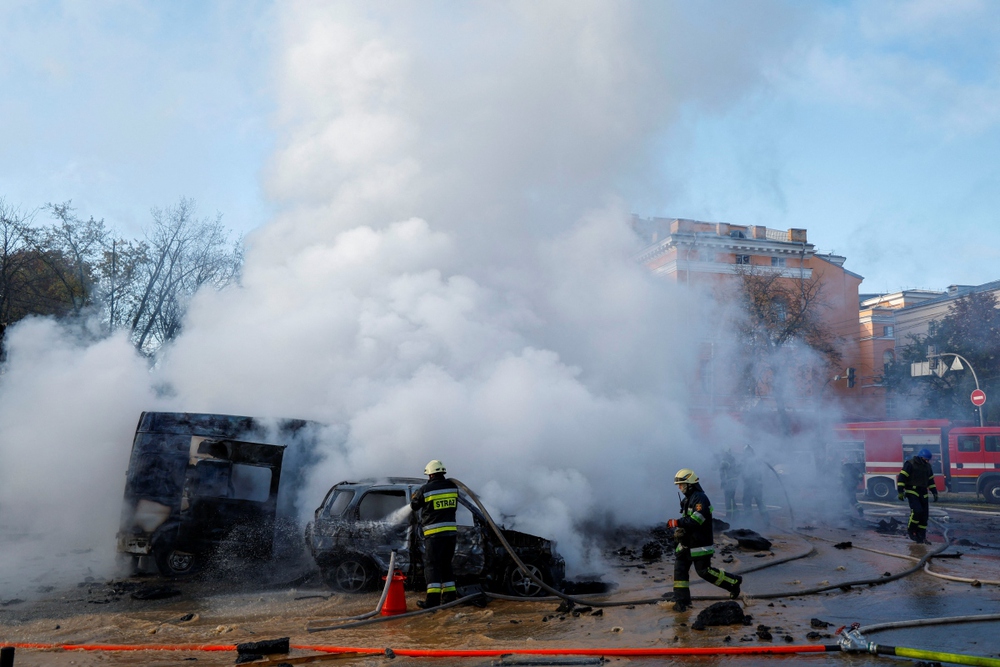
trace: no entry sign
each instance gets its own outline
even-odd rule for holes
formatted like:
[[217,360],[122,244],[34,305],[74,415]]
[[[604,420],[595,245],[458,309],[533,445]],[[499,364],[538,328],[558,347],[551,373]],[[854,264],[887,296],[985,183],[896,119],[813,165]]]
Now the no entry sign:
[[982,406],[986,401],[986,396],[984,392],[979,389],[975,389],[972,393],[970,398],[972,403],[976,406]]

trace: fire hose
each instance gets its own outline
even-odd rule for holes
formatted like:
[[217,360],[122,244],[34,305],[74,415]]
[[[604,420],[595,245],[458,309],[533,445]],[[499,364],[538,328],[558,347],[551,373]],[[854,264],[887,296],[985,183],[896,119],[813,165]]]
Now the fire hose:
[[[610,607],[662,603],[667,598],[661,597],[619,601],[596,601],[589,596],[585,598],[568,595],[551,586],[531,571],[518,556],[477,495],[460,480],[452,478],[453,482],[474,502],[510,557],[523,574],[541,588],[552,594],[550,598],[522,598],[489,592],[470,595],[434,608],[390,616],[372,618],[373,612],[365,618],[356,620],[342,619],[349,622],[306,628],[309,633],[351,628],[421,615],[470,602],[481,596],[512,601],[541,601],[559,599],[583,606]],[[948,543],[927,554],[912,567],[893,575],[849,581],[801,590],[753,595],[759,599],[774,599],[792,596],[815,594],[838,589],[846,590],[855,586],[885,584],[902,578],[919,570],[934,556],[948,547]],[[698,596],[700,600],[724,600],[729,598],[722,596]],[[815,551],[811,550],[797,558],[809,555]]]

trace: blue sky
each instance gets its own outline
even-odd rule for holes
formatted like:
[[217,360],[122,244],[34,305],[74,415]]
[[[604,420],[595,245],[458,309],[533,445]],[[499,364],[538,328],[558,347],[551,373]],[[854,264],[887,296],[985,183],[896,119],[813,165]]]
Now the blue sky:
[[[990,1],[726,3],[681,11],[687,23],[663,27],[667,42],[673,31],[697,31],[702,40],[695,48],[651,53],[649,67],[673,71],[680,90],[669,120],[650,133],[643,148],[652,156],[640,172],[624,168],[611,186],[639,214],[806,228],[818,249],[847,255],[847,268],[864,276],[863,292],[981,283],[1000,278],[1000,71],[1000,5]],[[264,224],[275,212],[266,181],[279,131],[275,118],[282,87],[275,79],[283,43],[278,42],[281,2],[100,2],[7,0],[0,7],[0,197],[28,212],[48,202],[72,200],[82,215],[101,217],[127,234],[137,233],[152,207],[169,205],[182,196],[194,198],[204,216],[222,212],[226,223],[242,233]],[[420,31],[439,19],[460,31],[466,20],[453,3],[439,2],[404,13]]]

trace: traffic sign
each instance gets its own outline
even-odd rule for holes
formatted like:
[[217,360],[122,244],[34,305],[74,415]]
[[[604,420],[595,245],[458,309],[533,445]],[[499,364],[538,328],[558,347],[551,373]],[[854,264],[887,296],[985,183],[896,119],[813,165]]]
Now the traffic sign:
[[976,406],[982,406],[986,401],[986,396],[984,392],[979,389],[975,389],[972,393],[970,398],[972,403]]

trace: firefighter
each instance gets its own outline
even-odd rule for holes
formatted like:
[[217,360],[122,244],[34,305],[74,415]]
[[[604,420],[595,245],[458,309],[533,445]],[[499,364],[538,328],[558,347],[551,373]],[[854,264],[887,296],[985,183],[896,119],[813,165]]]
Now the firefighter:
[[424,539],[424,575],[427,593],[426,599],[417,603],[420,608],[432,608],[455,600],[457,596],[452,564],[457,538],[456,514],[458,503],[458,486],[445,477],[446,469],[440,460],[431,460],[425,467],[424,473],[430,480],[418,489],[412,497],[410,507],[417,514]]
[[857,499],[857,487],[864,477],[863,469],[860,464],[846,458],[841,461],[840,472],[840,477],[841,487],[844,493],[844,497],[848,510],[854,509],[860,518],[864,516],[864,511]]
[[763,501],[763,479],[764,463],[758,458],[754,449],[749,443],[744,446],[742,468],[743,490],[742,507],[748,518],[755,502],[758,512],[765,526],[769,525],[769,519],[766,506]]
[[673,480],[683,495],[680,508],[681,518],[667,521],[668,527],[676,529],[674,533],[677,543],[674,570],[674,611],[687,611],[692,605],[689,583],[689,571],[692,564],[701,578],[729,592],[731,600],[740,596],[742,577],[711,566],[714,540],[712,510],[709,499],[700,485],[698,476],[691,469],[680,469]]
[[737,511],[736,504],[736,496],[740,475],[735,457],[730,449],[726,448],[722,453],[719,468],[721,480],[721,485],[724,492],[725,506],[726,517],[731,520],[735,517]]
[[928,490],[932,493],[935,501],[938,501],[938,493],[934,479],[934,472],[931,465],[932,454],[929,449],[924,448],[919,451],[917,455],[906,461],[897,477],[898,499],[902,501],[904,497],[908,501],[911,511],[907,527],[907,531],[910,538],[917,543],[929,543],[926,539],[926,534],[929,512]]

